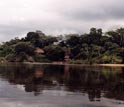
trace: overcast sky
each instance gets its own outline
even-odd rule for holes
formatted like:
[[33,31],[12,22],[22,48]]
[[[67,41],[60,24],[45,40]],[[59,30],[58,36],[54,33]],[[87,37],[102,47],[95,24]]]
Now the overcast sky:
[[17,37],[25,36],[27,32],[32,31],[40,30],[47,34],[58,35],[56,34],[75,33],[81,33],[88,32],[91,27],[102,28],[104,29],[104,31],[122,26],[123,28],[124,24],[124,0],[0,0],[0,42],[4,41]]

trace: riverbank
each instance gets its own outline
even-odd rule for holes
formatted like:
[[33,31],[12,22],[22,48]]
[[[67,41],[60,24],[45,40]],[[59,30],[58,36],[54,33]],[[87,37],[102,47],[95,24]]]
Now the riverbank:
[[124,64],[98,64],[96,65],[102,66],[115,67],[124,67]]
[[43,66],[43,64],[47,65],[45,64],[52,65],[64,65],[77,66],[97,66],[110,67],[124,67],[124,64],[91,64],[93,65],[87,64],[74,64],[60,63],[47,63],[33,62],[23,62],[26,64],[33,64],[37,65],[42,64]]
[[[38,65],[63,65],[76,66],[96,66],[109,67],[124,67],[124,64],[90,64],[92,65],[88,64],[74,64],[64,63],[60,62],[62,63],[58,62],[48,63],[44,62],[40,63],[42,62],[16,62],[16,64],[22,63],[25,64]],[[6,64],[13,63],[15,62],[4,62],[0,63],[1,64]]]

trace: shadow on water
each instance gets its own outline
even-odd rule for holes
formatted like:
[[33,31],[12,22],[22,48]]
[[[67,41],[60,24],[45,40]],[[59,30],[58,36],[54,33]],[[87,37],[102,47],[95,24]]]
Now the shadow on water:
[[56,65],[31,65],[17,64],[15,65],[6,65],[0,66],[0,78],[4,81],[8,81],[10,84],[15,85],[23,85],[25,92],[34,94],[34,96],[37,96],[41,94],[43,90],[61,90],[74,93],[83,94],[81,95],[87,94],[89,101],[101,101],[101,97],[106,98],[120,100],[124,101],[124,68],[120,68],[102,67],[91,67],[93,66],[85,67],[87,66],[82,67],[78,66]]

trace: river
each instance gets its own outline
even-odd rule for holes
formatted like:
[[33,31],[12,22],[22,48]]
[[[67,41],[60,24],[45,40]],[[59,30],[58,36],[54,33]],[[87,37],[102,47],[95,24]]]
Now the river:
[[0,65],[0,107],[124,107],[124,68],[122,67],[113,67],[93,66],[87,66],[55,65],[49,65],[41,64],[37,65],[29,64],[21,64],[17,63],[19,64],[4,64]]

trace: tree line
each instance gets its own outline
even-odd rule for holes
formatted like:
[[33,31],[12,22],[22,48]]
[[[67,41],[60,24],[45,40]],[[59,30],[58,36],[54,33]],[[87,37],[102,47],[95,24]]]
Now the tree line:
[[[120,28],[113,30],[108,31],[103,33],[102,29],[92,28],[91,28],[89,32],[90,33],[78,34],[68,34],[56,36],[45,35],[44,33],[40,31],[32,32],[27,33],[26,37],[20,39],[18,38],[13,39],[9,41],[5,42],[0,45],[0,61],[20,62],[26,61],[45,62],[61,61],[64,62],[65,60],[65,55],[67,50],[70,50],[69,57],[70,58],[69,63],[78,63],[83,64],[83,63],[87,64],[99,63],[97,64],[104,63],[124,63],[124,28]],[[45,52],[44,53],[43,55],[39,55],[35,54],[36,47],[37,48],[41,49]]]

